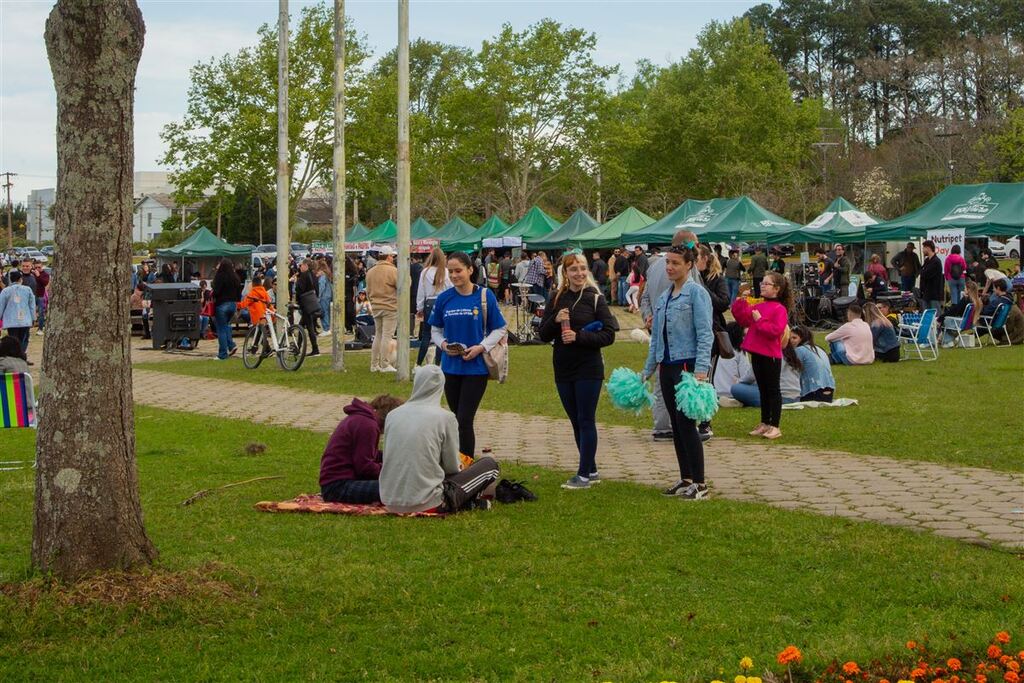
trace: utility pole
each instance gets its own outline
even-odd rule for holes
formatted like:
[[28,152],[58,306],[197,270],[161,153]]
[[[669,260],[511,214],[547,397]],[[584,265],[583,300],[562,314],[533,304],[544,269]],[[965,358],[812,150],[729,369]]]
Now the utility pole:
[[358,224],[359,222],[359,201],[358,194],[354,194],[353,203],[353,225]]
[[345,45],[345,15],[344,0],[334,0],[335,15],[334,22],[334,52],[335,58],[334,81],[334,131],[333,164],[334,169],[333,236],[334,249],[333,270],[334,295],[331,305],[332,356],[332,370],[344,371],[344,355],[345,303],[347,294],[345,290],[345,215],[346,211],[345,122],[345,96],[344,73]]
[[263,245],[263,236],[262,213],[262,202],[261,197],[258,197],[258,211],[259,241],[259,245]]
[[398,318],[397,379],[402,382],[410,379],[409,356],[410,312],[410,276],[409,265],[410,243],[410,142],[409,119],[409,0],[398,0],[398,44],[397,48],[398,66],[397,82],[398,90],[398,122],[396,199],[397,203],[397,243],[398,247],[397,276]]
[[[289,28],[288,0],[279,0],[278,39],[278,133],[276,219],[277,227],[276,306],[278,311],[284,311],[285,318],[290,318],[287,307],[289,302],[289,259],[290,251],[288,218],[289,214],[289,183],[290,171],[288,161],[288,89],[289,79],[288,56]],[[284,333],[288,324],[288,320],[280,321],[280,333]]]
[[[35,241],[37,245],[42,242],[42,212],[44,205],[41,199],[38,199],[36,203],[37,215],[37,238]],[[26,215],[26,241],[28,238],[28,220]]]
[[13,220],[11,196],[11,189],[13,185],[10,178],[18,174],[10,172],[6,172],[0,175],[5,176],[6,182],[4,185],[7,195],[7,235],[8,249],[13,248]]

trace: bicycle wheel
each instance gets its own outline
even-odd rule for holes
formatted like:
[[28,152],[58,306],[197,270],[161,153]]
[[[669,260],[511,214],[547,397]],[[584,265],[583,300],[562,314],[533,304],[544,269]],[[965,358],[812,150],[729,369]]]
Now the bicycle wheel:
[[260,365],[263,359],[262,350],[262,346],[263,342],[261,328],[258,326],[252,326],[247,333],[243,344],[242,353],[242,357],[243,365],[249,369],[255,369]]
[[290,325],[281,337],[279,342],[281,349],[277,355],[278,361],[282,369],[289,371],[295,371],[300,368],[306,356],[307,336],[305,329],[298,325]]

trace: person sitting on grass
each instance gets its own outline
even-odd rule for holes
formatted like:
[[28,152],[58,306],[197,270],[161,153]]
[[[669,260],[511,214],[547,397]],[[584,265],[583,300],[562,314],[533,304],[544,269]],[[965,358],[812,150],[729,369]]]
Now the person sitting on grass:
[[885,316],[875,304],[869,302],[863,306],[863,319],[869,326],[872,334],[875,359],[884,362],[898,362],[900,358],[900,349],[896,329],[887,316]]
[[800,401],[815,401],[831,403],[834,396],[836,384],[830,366],[827,354],[814,343],[813,334],[809,328],[801,324],[792,329],[790,337],[790,347],[800,363]]
[[738,351],[742,345],[744,337],[744,328],[736,322],[728,322],[725,327],[726,331],[729,336],[732,347],[736,350],[732,358],[719,358],[715,366],[713,374],[713,383],[721,404],[725,406],[728,401],[723,403],[720,399],[734,400],[731,391],[733,385],[740,383],[741,378],[753,374],[746,354]]
[[12,336],[8,335],[0,338],[0,374],[5,373],[29,373],[27,357],[22,348],[20,341]]
[[275,311],[269,294],[263,285],[263,279],[259,276],[253,276],[250,291],[237,305],[237,309],[244,309],[248,312],[251,324],[261,327],[260,339],[262,340],[263,354],[268,355],[272,352],[269,343],[269,335],[273,332],[267,328],[265,316],[267,310]]
[[867,365],[874,362],[874,343],[871,328],[862,318],[863,311],[860,305],[853,303],[847,309],[847,322],[837,329],[826,336],[826,340],[830,343],[830,359],[833,364],[854,365]]
[[385,422],[383,464],[380,473],[380,497],[390,512],[409,513],[429,511],[453,513],[461,510],[490,507],[490,500],[479,499],[482,494],[497,481],[500,471],[496,460],[485,455],[460,472],[458,422],[454,413],[439,406],[445,383],[444,372],[436,365],[425,365],[416,369],[411,397],[400,407],[393,410]]
[[401,399],[390,395],[379,395],[368,403],[356,398],[343,409],[346,416],[341,421],[332,434],[321,458],[319,479],[323,501],[356,504],[380,503],[380,488],[381,454],[379,448],[381,431],[389,413],[403,403]]

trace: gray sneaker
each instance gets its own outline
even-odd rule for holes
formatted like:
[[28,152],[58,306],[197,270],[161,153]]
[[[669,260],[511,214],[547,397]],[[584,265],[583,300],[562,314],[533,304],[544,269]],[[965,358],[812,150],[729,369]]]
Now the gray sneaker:
[[708,487],[704,484],[691,483],[688,487],[678,494],[679,497],[688,500],[702,500],[708,496]]
[[598,484],[602,481],[599,473],[595,471],[595,472],[591,473],[588,478],[591,485]]
[[668,488],[661,493],[666,496],[672,497],[680,495],[693,485],[692,481],[686,480],[680,480]]
[[591,481],[587,478],[575,475],[561,485],[561,488],[570,490],[585,489],[589,489],[591,486]]

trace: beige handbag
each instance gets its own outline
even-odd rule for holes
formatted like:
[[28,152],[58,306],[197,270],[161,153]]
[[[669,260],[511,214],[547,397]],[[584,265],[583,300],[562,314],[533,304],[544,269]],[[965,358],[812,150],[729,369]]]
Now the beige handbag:
[[[500,341],[489,351],[484,351],[482,355],[489,374],[489,379],[504,383],[508,375],[509,364],[508,343],[507,329]],[[484,337],[488,335],[487,324],[487,288],[481,286],[481,306]]]

